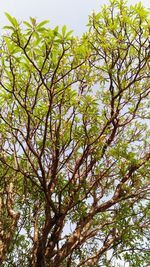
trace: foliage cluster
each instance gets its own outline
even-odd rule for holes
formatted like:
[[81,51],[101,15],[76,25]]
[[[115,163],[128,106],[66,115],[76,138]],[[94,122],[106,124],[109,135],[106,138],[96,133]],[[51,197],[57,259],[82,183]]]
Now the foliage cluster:
[[129,7],[124,0],[111,0],[108,6],[104,5],[99,13],[94,13],[89,17],[88,30],[81,38],[74,37],[71,32],[67,32],[66,25],[59,31],[58,27],[53,29],[46,26],[47,20],[39,23],[33,18],[20,24],[17,20],[6,13],[10,26],[5,27],[6,33],[1,37],[0,54],[0,161],[0,264],[4,267],[30,266],[35,267],[73,267],[86,266],[105,267],[113,266],[114,259],[123,258],[130,266],[143,267],[149,266],[150,260],[149,233],[148,229],[150,224],[150,149],[149,111],[150,103],[150,25],[149,10],[143,7],[140,3]]

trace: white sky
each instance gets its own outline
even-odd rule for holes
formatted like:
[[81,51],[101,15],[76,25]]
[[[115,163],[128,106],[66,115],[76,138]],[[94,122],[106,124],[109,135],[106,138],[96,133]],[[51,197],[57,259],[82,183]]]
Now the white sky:
[[[74,33],[78,35],[82,34],[86,29],[86,25],[88,21],[88,15],[94,10],[99,12],[101,5],[108,2],[108,0],[21,0],[0,0],[0,28],[1,28],[8,23],[5,17],[4,12],[8,12],[13,16],[20,20],[27,20],[31,16],[37,18],[39,21],[47,19],[50,20],[52,27],[59,25],[61,26],[65,24],[67,25],[68,30],[74,30]],[[150,8],[150,0],[142,0],[143,6]],[[128,3],[130,4],[134,4],[140,1],[135,0],[129,0]]]

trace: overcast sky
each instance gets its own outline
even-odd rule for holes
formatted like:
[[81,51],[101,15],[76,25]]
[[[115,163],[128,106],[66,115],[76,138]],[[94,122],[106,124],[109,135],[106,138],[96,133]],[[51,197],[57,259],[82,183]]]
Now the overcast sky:
[[[82,34],[85,30],[88,19],[88,15],[94,10],[99,11],[101,6],[105,3],[108,3],[108,0],[0,0],[0,26],[1,28],[8,23],[4,15],[4,12],[8,12],[13,16],[20,20],[27,20],[31,16],[36,18],[40,21],[42,20],[49,19],[52,26],[59,25],[61,26],[65,24],[67,25],[68,30],[74,30],[74,33],[78,35]],[[150,8],[150,0],[142,0],[142,2],[146,7]],[[133,4],[139,2],[136,0],[128,0],[129,4]]]

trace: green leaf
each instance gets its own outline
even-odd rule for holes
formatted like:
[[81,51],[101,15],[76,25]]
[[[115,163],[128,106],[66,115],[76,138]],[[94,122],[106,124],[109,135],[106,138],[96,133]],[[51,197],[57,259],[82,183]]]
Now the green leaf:
[[72,30],[68,32],[65,37],[66,37],[66,40],[69,36],[70,38],[70,36],[73,32],[73,30]]
[[62,28],[62,32],[63,38],[65,36],[67,27],[66,26],[65,24]]
[[27,27],[32,28],[32,25],[26,21],[23,21],[23,22]]
[[59,26],[56,26],[53,30],[54,35],[57,35],[58,34]]
[[14,27],[10,26],[4,26],[3,29],[13,30],[14,32]]
[[33,26],[36,26],[36,19],[31,17],[30,16],[30,20]]
[[39,28],[50,22],[49,20],[46,20],[42,21],[42,22],[38,24],[38,28]]
[[9,13],[5,12],[5,14],[7,18],[12,25],[16,27],[17,25],[18,27],[18,23],[16,19],[17,18],[11,17],[11,15]]

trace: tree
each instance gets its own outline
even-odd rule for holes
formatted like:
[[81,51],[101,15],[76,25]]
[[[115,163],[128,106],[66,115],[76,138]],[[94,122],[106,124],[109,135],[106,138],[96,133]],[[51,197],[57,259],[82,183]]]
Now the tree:
[[93,13],[89,18],[88,31],[80,38],[73,37],[72,32],[68,32],[65,25],[60,32],[58,28],[52,29],[45,26],[47,20],[39,23],[33,18],[22,26],[17,20],[6,13],[11,25],[5,27],[7,33],[3,34],[1,41],[0,116],[1,132],[0,141],[0,177],[0,237],[0,260],[1,266],[63,267],[96,266],[114,266],[114,259],[122,258],[132,266],[149,266],[149,241],[148,228],[150,224],[150,184],[149,180],[150,162],[150,153],[149,149],[150,139],[149,120],[150,66],[150,26],[149,11],[143,7],[141,3],[128,7],[125,1],[112,0],[108,6],[104,5],[98,14]]

